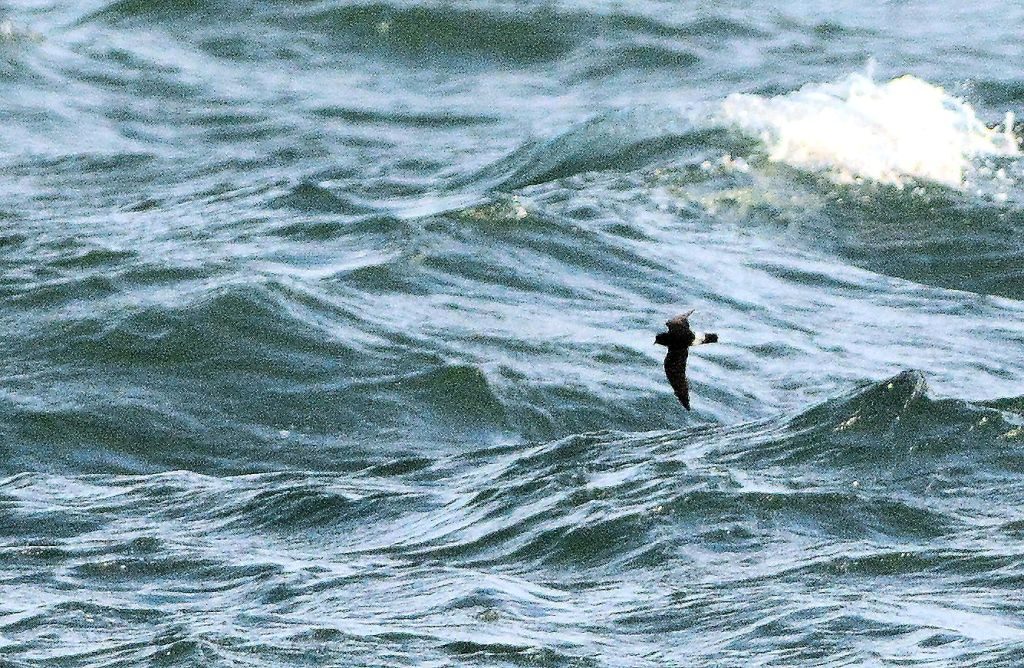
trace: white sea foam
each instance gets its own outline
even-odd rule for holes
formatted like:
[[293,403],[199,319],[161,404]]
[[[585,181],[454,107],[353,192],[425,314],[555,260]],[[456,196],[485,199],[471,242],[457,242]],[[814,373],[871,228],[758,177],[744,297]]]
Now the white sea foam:
[[21,40],[41,41],[41,35],[31,30],[17,25],[8,18],[0,21],[0,42],[15,42]]
[[825,172],[839,182],[855,182],[866,179],[901,187],[909,181],[924,180],[961,188],[973,160],[987,156],[1020,156],[1020,140],[1012,133],[1013,117],[1009,112],[1003,124],[989,128],[979,119],[971,106],[940,88],[913,76],[904,76],[879,84],[866,74],[854,74],[834,83],[808,85],[794,92],[773,98],[747,94],[734,94],[725,99],[721,109],[725,122],[761,139],[773,160],[807,170]]

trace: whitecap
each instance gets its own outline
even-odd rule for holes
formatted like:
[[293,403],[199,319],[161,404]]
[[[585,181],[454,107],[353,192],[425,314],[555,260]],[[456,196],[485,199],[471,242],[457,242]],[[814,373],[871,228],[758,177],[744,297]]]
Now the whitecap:
[[956,188],[965,187],[965,177],[975,160],[985,157],[1020,155],[1020,139],[1013,134],[1013,113],[1007,113],[1004,122],[989,128],[967,102],[954,97],[940,87],[909,74],[878,84],[869,74],[856,73],[833,83],[811,83],[791,93],[773,97],[750,94],[732,94],[723,101],[720,111],[725,124],[761,139],[771,160],[801,169],[825,173],[841,184],[868,180],[900,187],[917,180],[934,182]]

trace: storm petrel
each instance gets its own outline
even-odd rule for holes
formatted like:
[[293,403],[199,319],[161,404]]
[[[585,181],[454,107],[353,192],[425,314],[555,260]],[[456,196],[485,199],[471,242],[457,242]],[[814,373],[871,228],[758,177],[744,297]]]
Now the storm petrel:
[[677,315],[665,323],[669,331],[657,334],[655,344],[666,346],[668,350],[664,363],[665,372],[677,398],[686,409],[690,411],[689,392],[686,376],[686,366],[688,349],[692,346],[708,343],[714,343],[718,341],[718,335],[714,333],[693,333],[687,318],[695,311],[692,310],[684,314]]

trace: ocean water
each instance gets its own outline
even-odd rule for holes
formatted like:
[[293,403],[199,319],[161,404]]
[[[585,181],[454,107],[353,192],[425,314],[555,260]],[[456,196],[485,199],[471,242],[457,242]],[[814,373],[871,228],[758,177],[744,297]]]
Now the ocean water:
[[[0,4],[0,657],[1,668],[153,666],[1024,666],[1024,311],[1023,10],[1012,3],[752,3],[424,1],[213,2],[209,0],[22,0]],[[668,317],[694,307],[694,328],[718,332],[721,342],[690,354],[691,413],[672,397],[653,338]]]

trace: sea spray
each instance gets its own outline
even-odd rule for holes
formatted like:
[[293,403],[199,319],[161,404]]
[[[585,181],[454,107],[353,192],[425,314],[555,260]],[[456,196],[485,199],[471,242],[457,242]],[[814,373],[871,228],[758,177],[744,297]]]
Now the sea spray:
[[974,158],[1019,155],[1020,140],[1012,133],[1013,117],[1010,113],[1002,125],[986,127],[969,104],[928,82],[908,74],[879,84],[868,74],[855,73],[834,83],[811,83],[792,93],[773,97],[732,93],[721,104],[721,113],[726,123],[762,140],[770,160],[806,170],[825,173],[838,182],[849,183],[867,180],[901,187],[911,181],[929,181],[960,189]]

